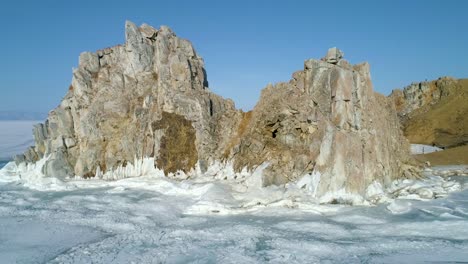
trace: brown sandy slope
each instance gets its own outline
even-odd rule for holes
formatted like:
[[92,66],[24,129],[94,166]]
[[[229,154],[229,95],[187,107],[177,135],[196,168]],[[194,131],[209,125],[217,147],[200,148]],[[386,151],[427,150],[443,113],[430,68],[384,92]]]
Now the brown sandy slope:
[[468,145],[464,145],[466,146],[462,146],[448,149],[443,151],[426,154],[415,155],[416,159],[423,162],[428,161],[433,165],[468,165]]

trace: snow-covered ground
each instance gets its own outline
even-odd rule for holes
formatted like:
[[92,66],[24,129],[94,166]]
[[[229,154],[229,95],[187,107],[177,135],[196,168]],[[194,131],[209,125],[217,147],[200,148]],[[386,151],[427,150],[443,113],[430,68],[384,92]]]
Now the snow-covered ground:
[[443,150],[444,149],[440,148],[434,146],[419,144],[411,144],[411,154],[426,154]]
[[[387,201],[376,205],[358,206],[334,205],[320,205],[310,197],[310,189],[292,185],[287,188],[274,187],[264,188],[246,187],[230,180],[222,181],[202,177],[192,180],[174,181],[152,172],[147,176],[108,181],[100,179],[87,180],[73,179],[64,182],[54,178],[43,178],[36,172],[18,175],[18,169],[11,163],[0,171],[0,257],[6,263],[267,263],[392,263],[459,262],[468,261],[468,177],[453,175],[451,180],[435,176],[423,181],[405,181],[397,183],[392,191],[400,197],[396,199],[390,195],[381,196]],[[435,193],[439,199],[422,199],[429,192]],[[375,187],[373,192],[377,195],[379,188]]]
[[[310,175],[295,183],[282,187],[259,188],[257,172],[234,174],[228,167],[214,166],[205,174],[185,180],[171,180],[148,164],[155,164],[152,160],[136,160],[132,166],[105,173],[98,171],[98,180],[44,178],[40,171],[41,160],[36,167],[17,167],[12,162],[0,171],[0,263],[389,263],[462,262],[468,260],[468,177],[451,175],[463,175],[468,171],[467,167],[441,167],[426,171],[427,179],[416,181],[399,181],[385,191],[376,183],[369,187],[366,199],[341,193],[330,194],[343,197],[337,200],[362,205],[356,206],[319,204],[324,201],[314,196],[319,175]],[[0,157],[21,153],[31,142],[32,122],[15,122],[0,122]]]
[[42,121],[0,121],[0,162],[3,160],[10,160],[13,155],[19,154],[23,152],[30,146],[34,146],[32,130],[34,124],[40,123]]

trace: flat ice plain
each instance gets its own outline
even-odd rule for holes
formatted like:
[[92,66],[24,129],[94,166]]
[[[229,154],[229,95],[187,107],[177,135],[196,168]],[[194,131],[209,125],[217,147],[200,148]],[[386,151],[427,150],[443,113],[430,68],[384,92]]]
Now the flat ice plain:
[[[109,181],[98,179],[88,180],[74,179],[64,182],[51,178],[41,178],[37,176],[14,175],[14,165],[10,163],[0,171],[0,263],[459,263],[468,262],[468,179],[464,177],[454,177],[443,186],[453,184],[460,187],[442,198],[429,200],[417,199],[410,195],[372,206],[320,205],[313,202],[300,190],[271,187],[244,191],[230,181],[189,180],[177,181],[154,175]],[[438,182],[425,184],[437,188]]]
[[32,129],[34,124],[40,123],[42,121],[22,121],[18,120],[8,121],[4,121],[0,120],[0,162],[8,160],[13,156],[21,153],[27,149],[27,147],[34,145]]

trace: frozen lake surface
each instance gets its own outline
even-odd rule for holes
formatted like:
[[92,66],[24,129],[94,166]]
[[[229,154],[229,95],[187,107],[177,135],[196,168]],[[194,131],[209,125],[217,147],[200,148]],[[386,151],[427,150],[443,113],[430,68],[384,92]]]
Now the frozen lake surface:
[[[468,202],[467,177],[454,177],[452,182],[440,181],[439,177],[433,182],[409,184],[407,196],[374,206],[320,205],[311,201],[302,189],[263,188],[250,190],[229,181],[225,182],[197,180],[175,181],[156,175],[123,179],[113,181],[72,179],[64,182],[54,178],[43,178],[39,173],[23,174],[15,172],[11,163],[0,172],[0,263],[464,263],[468,262]],[[20,152],[31,142],[31,130],[33,122],[0,123],[0,127],[4,128],[0,143],[0,154],[6,156]],[[431,200],[420,199],[415,193],[422,189],[440,192],[456,190],[443,198]]]
[[233,205],[227,185],[183,183],[141,177],[108,182],[100,180],[74,180],[73,186],[52,183],[62,187],[43,191],[26,188],[20,181],[0,183],[0,257],[6,263],[228,263],[407,263],[435,262],[451,263],[468,261],[468,192],[465,178],[458,178],[464,190],[440,199],[422,201],[403,199],[375,206],[311,205],[304,207],[289,206],[285,203],[254,206],[247,210],[233,210],[223,211],[223,205]]
[[40,123],[40,121],[6,121],[0,120],[0,167],[2,167],[2,161],[9,160],[15,155],[23,153],[28,147],[34,145],[33,136],[32,129],[33,131],[33,125]]

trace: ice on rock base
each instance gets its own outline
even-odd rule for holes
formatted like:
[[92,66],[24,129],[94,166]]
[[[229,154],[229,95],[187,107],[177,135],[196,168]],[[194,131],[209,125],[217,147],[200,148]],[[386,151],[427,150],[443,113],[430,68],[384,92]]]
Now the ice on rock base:
[[316,172],[311,173],[313,174],[308,174],[301,178],[296,184],[298,188],[302,189],[306,189],[313,197],[317,197],[317,192],[320,182],[320,173]]
[[8,163],[4,168],[0,169],[0,182],[17,182],[21,183],[25,187],[40,191],[59,191],[75,189],[73,185],[63,181],[55,177],[46,177],[43,172],[43,168],[48,160],[48,157],[44,157],[37,162],[30,164],[22,163],[17,165],[13,162]]
[[78,188],[92,188],[108,186],[116,187],[109,192],[121,193],[131,189],[142,189],[168,195],[180,196],[193,201],[191,205],[184,210],[185,214],[201,215],[208,214],[239,214],[264,210],[268,208],[295,208],[306,211],[314,212],[325,204],[358,205],[368,206],[383,203],[389,203],[388,210],[401,214],[408,212],[400,208],[402,204],[407,204],[399,200],[427,200],[433,198],[446,197],[449,193],[461,190],[462,186],[458,182],[435,176],[420,180],[398,180],[393,182],[388,189],[376,181],[369,185],[366,190],[366,197],[343,189],[318,196],[317,189],[321,181],[321,174],[306,174],[300,180],[280,186],[263,186],[263,172],[268,168],[268,164],[264,164],[252,171],[245,169],[238,173],[234,171],[232,163],[218,163],[207,168],[205,174],[200,170],[194,170],[180,178],[164,176],[164,171],[154,168],[154,159],[150,158],[138,159],[124,167],[119,167],[104,173],[98,170],[95,178],[85,179],[78,177],[61,180],[43,175],[41,167],[46,163],[47,157],[34,164],[16,164],[10,163],[0,171],[0,182],[18,182],[29,188],[42,191],[53,191],[74,190]]
[[127,178],[132,177],[147,176],[152,175],[150,176],[155,176],[164,177],[164,172],[155,168],[154,163],[155,163],[154,158],[147,158],[139,159],[135,158],[133,163],[129,163],[125,166],[119,165],[116,169],[112,169],[106,172],[102,172],[98,166],[96,173],[96,177],[101,179],[108,180],[115,180]]

